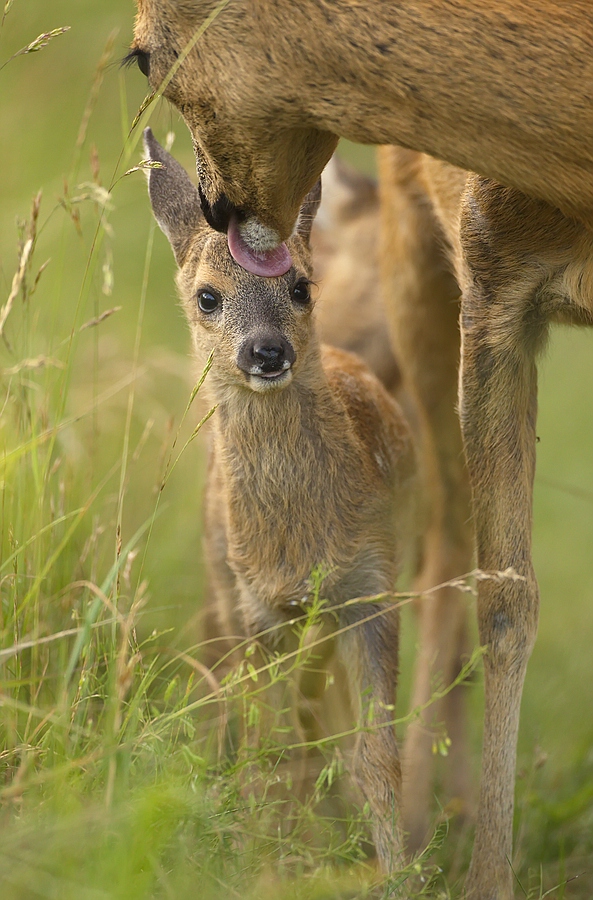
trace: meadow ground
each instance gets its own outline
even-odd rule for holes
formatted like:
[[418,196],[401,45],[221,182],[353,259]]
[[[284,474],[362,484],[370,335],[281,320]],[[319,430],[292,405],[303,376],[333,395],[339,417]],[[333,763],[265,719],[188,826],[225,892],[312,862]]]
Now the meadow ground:
[[[322,822],[312,803],[291,807],[291,829],[279,827],[288,816],[273,786],[277,734],[254,751],[241,745],[239,728],[221,744],[220,717],[257,719],[260,681],[245,669],[220,693],[200,664],[199,619],[204,590],[200,537],[204,455],[201,435],[181,451],[204,411],[199,398],[187,409],[195,379],[184,322],[176,303],[171,250],[152,222],[142,172],[122,175],[140,159],[139,130],[128,132],[146,91],[142,75],[117,68],[131,35],[133,4],[106,0],[100,4],[8,0],[0,32],[0,310],[1,331],[0,511],[0,895],[4,898],[90,898],[209,897],[381,897],[364,841],[366,809],[350,809],[346,822]],[[593,895],[593,559],[593,337],[588,332],[556,329],[542,365],[533,549],[542,592],[540,633],[527,675],[520,736],[516,826],[517,896],[591,899]],[[456,897],[468,857],[469,834],[453,820],[439,850],[412,873],[417,896]],[[148,111],[158,138],[175,133],[175,154],[192,170],[191,145],[184,125],[165,103]],[[404,714],[415,644],[413,616],[405,609],[399,710]],[[476,774],[480,735],[480,675],[468,685]],[[340,761],[330,749],[316,797],[328,792]],[[44,32],[70,25],[37,50],[11,57]],[[256,797],[244,787],[255,766],[262,787]],[[344,151],[368,166],[369,152],[350,147]]]

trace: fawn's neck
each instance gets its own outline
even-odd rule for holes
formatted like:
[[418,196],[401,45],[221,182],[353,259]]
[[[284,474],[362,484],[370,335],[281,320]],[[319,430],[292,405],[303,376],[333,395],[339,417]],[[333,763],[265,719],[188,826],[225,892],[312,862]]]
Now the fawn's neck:
[[329,448],[336,449],[336,432],[344,431],[345,423],[321,369],[314,387],[309,383],[293,383],[283,390],[263,393],[254,392],[246,388],[227,389],[219,400],[215,420],[215,447],[227,479],[238,487],[254,492],[259,482],[271,488],[275,486],[287,496],[294,490],[301,492],[304,478],[311,480],[311,469],[317,470]]
[[348,418],[322,374],[314,387],[293,383],[280,392],[260,394],[244,389],[227,391],[216,412],[213,460],[221,487],[220,510],[225,519],[229,561],[234,571],[272,604],[302,596],[312,570],[317,566],[337,571],[345,566],[344,555],[352,543],[351,535],[365,491],[361,462]]

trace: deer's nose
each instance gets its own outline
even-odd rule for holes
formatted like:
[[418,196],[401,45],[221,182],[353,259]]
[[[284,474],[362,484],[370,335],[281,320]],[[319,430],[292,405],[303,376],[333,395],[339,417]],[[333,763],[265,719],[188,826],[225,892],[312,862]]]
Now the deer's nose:
[[289,368],[295,362],[295,353],[291,344],[280,335],[260,335],[254,339],[246,341],[241,348],[238,355],[237,364],[244,371],[249,374],[267,374],[273,372],[279,372]]
[[284,360],[284,348],[281,343],[275,343],[270,342],[266,343],[259,343],[253,346],[252,354],[254,358],[264,371],[270,371],[279,368]]

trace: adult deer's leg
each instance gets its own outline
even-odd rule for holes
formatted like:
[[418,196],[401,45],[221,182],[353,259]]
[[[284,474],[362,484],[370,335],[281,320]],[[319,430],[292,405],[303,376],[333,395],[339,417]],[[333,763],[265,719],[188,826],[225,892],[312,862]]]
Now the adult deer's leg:
[[[521,218],[509,204],[509,193],[482,179],[474,179],[467,194],[461,233],[466,266],[463,282],[462,325],[461,419],[472,491],[479,567],[488,572],[503,572],[511,567],[518,576],[483,581],[479,586],[478,615],[480,642],[487,647],[484,663],[485,681],[485,711],[481,785],[474,851],[467,883],[467,896],[473,900],[506,900],[512,896],[511,854],[516,750],[521,695],[528,658],[535,640],[538,615],[538,590],[531,559],[532,491],[535,463],[535,432],[537,397],[536,352],[547,331],[543,309],[536,292],[543,276],[526,253],[516,252]],[[507,218],[499,216],[506,200]]]
[[[467,475],[456,408],[459,354],[458,287],[445,252],[446,241],[421,182],[421,156],[398,148],[384,147],[379,153],[382,218],[382,286],[391,326],[392,337],[405,389],[412,398],[420,453],[419,465],[426,509],[423,524],[422,566],[415,586],[423,591],[463,574],[472,568],[473,544]],[[404,823],[412,852],[420,848],[429,835],[429,814],[434,778],[434,739],[444,722],[452,742],[450,766],[455,777],[449,787],[468,804],[470,789],[463,713],[459,687],[441,702],[429,703],[436,686],[451,683],[459,671],[461,654],[465,651],[466,599],[457,589],[446,588],[424,596],[419,604],[419,645],[412,696],[412,708],[423,708],[418,719],[409,725],[405,741],[403,792]]]

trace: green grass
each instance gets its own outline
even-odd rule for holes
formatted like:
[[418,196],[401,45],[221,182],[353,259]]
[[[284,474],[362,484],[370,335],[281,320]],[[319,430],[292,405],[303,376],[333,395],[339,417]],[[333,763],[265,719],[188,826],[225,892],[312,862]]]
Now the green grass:
[[[200,618],[205,584],[200,539],[204,452],[200,437],[172,464],[204,411],[199,396],[182,421],[195,380],[185,326],[175,300],[172,257],[165,240],[153,227],[142,173],[117,180],[140,156],[128,127],[145,94],[144,80],[135,70],[122,74],[115,63],[130,39],[133,8],[111,0],[98,4],[13,0],[0,32],[0,65],[44,31],[71,25],[39,52],[18,56],[0,71],[0,133],[3,137],[0,232],[0,308],[6,304],[26,241],[35,238],[0,343],[1,400],[0,441],[0,829],[0,897],[5,898],[133,898],[209,896],[323,898],[382,896],[368,852],[366,812],[352,804],[336,818],[322,817],[334,802],[332,781],[341,759],[329,745],[315,803],[291,801],[291,757],[281,755],[288,735],[279,719],[261,745],[249,745],[242,724],[268,714],[260,687],[245,670],[215,692],[199,663]],[[522,713],[517,790],[517,896],[590,899],[593,893],[593,726],[591,719],[593,604],[592,335],[566,330],[556,333],[542,367],[534,546],[542,593],[540,634],[528,673]],[[457,897],[469,855],[469,833],[452,821],[439,851],[413,875],[417,896]],[[185,127],[168,105],[158,104],[150,121],[159,136],[176,132],[175,154],[192,170],[191,144]],[[400,710],[405,711],[415,641],[412,617],[405,611]],[[481,699],[479,679],[468,687],[477,772]],[[30,209],[39,189],[43,191],[35,222]]]

